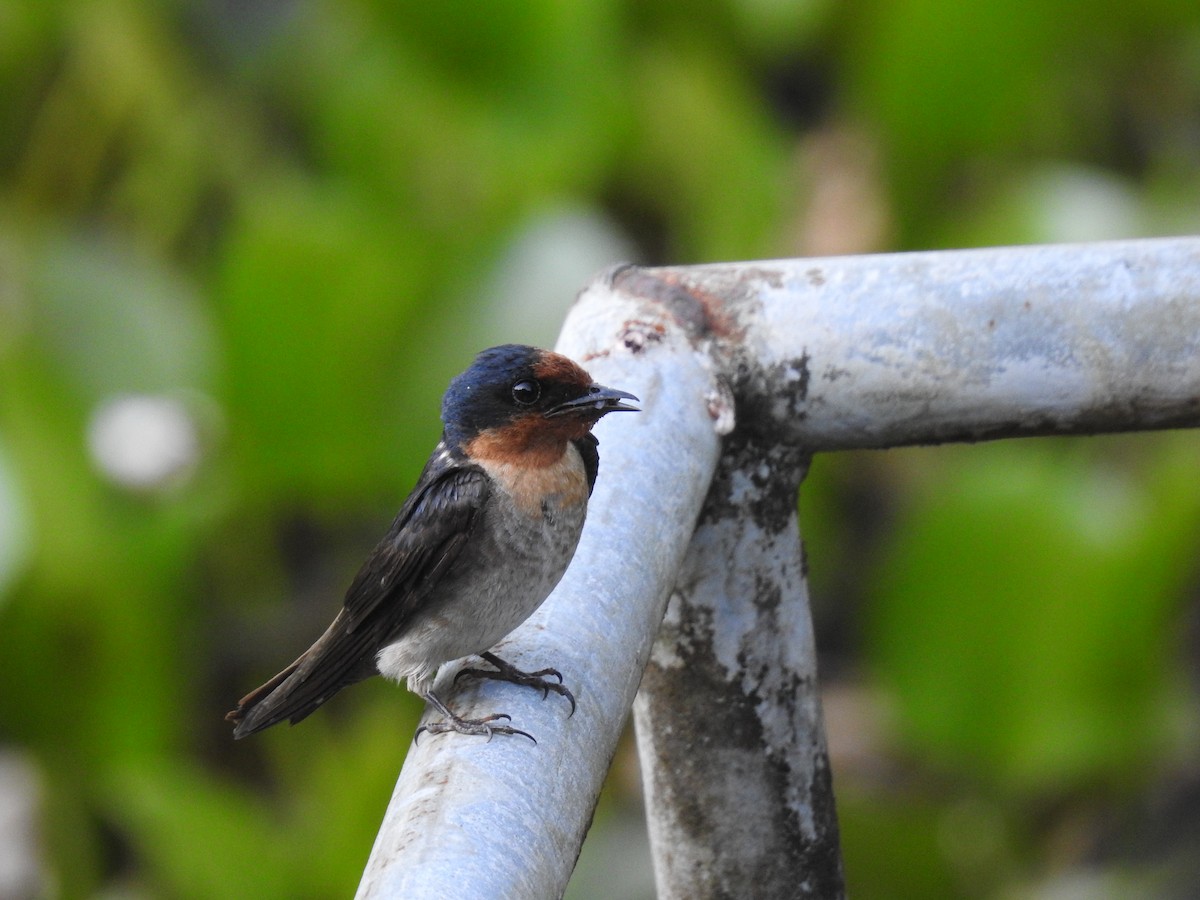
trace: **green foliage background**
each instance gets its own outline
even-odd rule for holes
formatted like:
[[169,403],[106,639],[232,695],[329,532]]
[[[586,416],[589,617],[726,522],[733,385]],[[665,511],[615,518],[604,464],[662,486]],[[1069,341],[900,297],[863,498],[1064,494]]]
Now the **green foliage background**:
[[[549,278],[519,252],[581,218],[649,264],[1147,235],[1200,229],[1200,7],[1192,0],[976,0],[618,2],[614,0],[164,2],[11,0],[0,6],[0,750],[30,762],[40,788],[43,879],[34,896],[339,897],[353,892],[419,711],[406,692],[374,683],[354,689],[303,724],[234,745],[220,716],[233,700],[308,645],[436,442],[439,392],[477,349],[505,339],[547,343],[586,270],[571,274],[566,292],[521,318],[517,286]],[[803,493],[849,882],[855,897],[1041,896],[1082,885],[1090,896],[1171,895],[1200,878],[1196,680],[1200,441],[1186,433],[907,451],[819,459]],[[200,461],[157,490],[125,489],[100,473],[87,447],[88,424],[106,401],[131,392],[173,397],[200,431]],[[572,896],[613,896],[587,878],[638,801],[623,753]]]

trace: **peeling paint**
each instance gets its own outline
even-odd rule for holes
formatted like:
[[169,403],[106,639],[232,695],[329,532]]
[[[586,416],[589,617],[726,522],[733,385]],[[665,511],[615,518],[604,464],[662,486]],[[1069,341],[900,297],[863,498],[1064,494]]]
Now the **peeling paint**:
[[[757,439],[757,429],[743,419],[738,431],[729,435],[638,695],[637,718],[647,780],[650,823],[656,846],[671,848],[657,863],[668,868],[666,897],[743,896],[745,884],[753,880],[756,896],[839,897],[842,887],[840,848],[821,721],[814,644],[803,576],[804,560],[796,523],[796,492],[808,460],[802,452]],[[797,895],[796,873],[805,872],[810,891]],[[745,818],[753,816],[764,827],[745,830]]]
[[[645,413],[602,437],[605,470],[622,478],[601,479],[578,557],[554,598],[522,632],[570,663],[587,715],[563,722],[531,702],[520,715],[538,723],[539,746],[429,742],[410,752],[362,884],[438,885],[442,895],[469,881],[486,893],[554,896],[563,890],[645,663],[635,710],[661,897],[738,896],[840,897],[843,890],[836,814],[824,737],[805,581],[807,562],[795,525],[796,491],[813,452],[1045,434],[1073,434],[1200,425],[1200,239],[1178,238],[1104,244],[776,261],[660,269],[616,266],[587,288],[567,319],[559,349],[598,364],[596,376],[642,395]],[[612,485],[621,485],[619,500],[604,501]]]

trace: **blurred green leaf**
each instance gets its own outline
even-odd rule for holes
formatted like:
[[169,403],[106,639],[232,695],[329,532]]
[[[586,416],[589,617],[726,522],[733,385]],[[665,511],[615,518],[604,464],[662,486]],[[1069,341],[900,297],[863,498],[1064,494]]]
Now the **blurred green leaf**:
[[971,448],[972,459],[942,450],[951,462],[913,498],[878,574],[870,637],[880,675],[895,694],[908,747],[944,767],[1026,791],[1084,786],[1104,776],[1137,774],[1166,739],[1170,662],[1156,649],[1168,642],[1182,575],[1176,567],[1178,534],[1195,533],[1196,502],[1181,520],[1164,521],[1142,478],[1060,446],[1003,446]]
[[224,784],[197,768],[180,765],[177,760],[164,760],[114,772],[102,787],[116,820],[136,843],[142,861],[162,892],[177,898],[211,898],[215,897],[292,898],[325,896],[308,885],[303,872],[296,869],[288,842],[280,840],[280,827],[266,804],[255,801],[232,785]]
[[356,703],[355,715],[337,724],[312,718],[301,724],[307,733],[297,730],[277,736],[270,749],[281,784],[293,859],[307,870],[305,882],[314,897],[345,896],[352,894],[364,868],[422,708],[420,702],[393,683],[377,679],[362,689],[357,700],[345,699],[342,704]]
[[839,814],[848,894],[889,900],[920,897],[929,900],[970,896],[988,896],[987,884],[965,877],[975,874],[958,868],[961,860],[953,858],[946,841],[947,816],[941,806],[919,792],[865,795],[852,788],[838,791]]
[[751,97],[751,86],[744,77],[703,45],[686,44],[651,47],[639,58],[635,85],[639,134],[627,167],[636,190],[652,201],[674,225],[675,244],[669,250],[672,259],[679,262],[731,260],[770,255],[781,226],[787,161],[781,133]]
[[233,447],[248,481],[267,496],[357,494],[387,469],[395,423],[380,427],[400,361],[398,352],[413,303],[424,290],[423,241],[354,191],[289,190],[287,181],[271,182],[247,199],[230,232],[217,291],[230,360],[227,394]]
[[852,24],[853,42],[842,61],[857,110],[878,126],[886,151],[891,185],[905,223],[922,223],[951,198],[966,173],[963,167],[982,155],[982,166],[1019,149],[1050,150],[1062,139],[1058,130],[1069,123],[1055,119],[1054,109],[1061,100],[1060,61],[1055,53],[1064,19],[1070,21],[1065,5],[1031,0],[985,0],[967,5],[947,0],[903,0],[872,3],[860,8]]

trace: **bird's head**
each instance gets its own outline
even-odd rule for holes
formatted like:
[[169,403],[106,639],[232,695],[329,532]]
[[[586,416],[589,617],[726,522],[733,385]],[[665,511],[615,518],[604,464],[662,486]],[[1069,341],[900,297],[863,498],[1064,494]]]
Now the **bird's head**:
[[560,458],[567,442],[585,436],[600,418],[612,411],[639,411],[624,400],[638,400],[631,394],[595,383],[584,369],[562,354],[522,345],[502,345],[481,352],[465,372],[453,379],[443,399],[442,414],[447,441],[474,456],[546,465]]

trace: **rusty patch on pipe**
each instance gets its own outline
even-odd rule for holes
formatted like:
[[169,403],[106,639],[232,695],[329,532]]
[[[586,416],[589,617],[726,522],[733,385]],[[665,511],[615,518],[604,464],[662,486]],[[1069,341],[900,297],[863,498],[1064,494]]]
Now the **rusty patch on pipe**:
[[624,323],[618,340],[632,353],[636,355],[644,350],[647,345],[660,342],[665,338],[666,328],[661,322],[652,322],[641,320],[629,320]]
[[724,339],[737,337],[741,334],[734,321],[725,310],[725,303],[720,295],[713,294],[683,280],[677,272],[664,269],[650,270],[627,266],[614,271],[609,277],[613,287],[633,296],[652,301],[664,307],[676,321],[684,327],[694,339],[712,337]]

